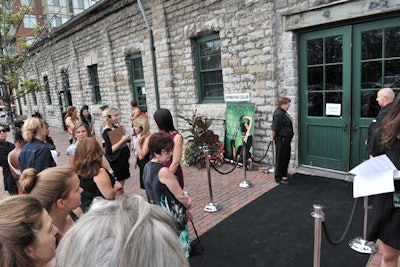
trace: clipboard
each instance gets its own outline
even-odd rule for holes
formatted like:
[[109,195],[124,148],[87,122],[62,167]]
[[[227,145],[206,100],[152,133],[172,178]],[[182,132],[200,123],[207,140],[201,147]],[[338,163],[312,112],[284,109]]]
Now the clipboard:
[[108,134],[111,144],[113,145],[119,142],[124,135],[125,134],[123,129],[122,127],[118,127],[108,132]]

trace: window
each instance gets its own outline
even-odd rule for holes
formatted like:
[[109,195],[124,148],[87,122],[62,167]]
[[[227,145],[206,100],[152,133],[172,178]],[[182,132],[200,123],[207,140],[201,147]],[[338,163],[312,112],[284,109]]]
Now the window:
[[62,69],[61,72],[62,84],[63,88],[62,93],[64,96],[64,104],[65,108],[72,105],[72,98],[70,88],[69,77],[68,70],[66,69]]
[[37,100],[36,94],[34,91],[32,94],[33,101],[33,105],[36,106],[38,105]]
[[221,64],[221,57],[220,40],[218,34],[214,34],[197,39],[195,44],[196,62],[196,70],[198,79],[199,101],[200,103],[205,102],[223,102],[223,98],[224,94]]
[[37,22],[36,15],[25,14],[24,17],[23,21],[25,29],[26,28],[34,28],[37,24]]
[[132,92],[133,98],[137,101],[138,105],[138,106],[142,111],[143,112],[147,112],[146,89],[144,79],[143,68],[142,59],[140,54],[133,54],[129,59],[130,70],[130,74],[131,78],[133,91]]
[[99,84],[98,75],[97,64],[95,65],[89,66],[88,68],[90,80],[93,90],[93,94],[94,98],[93,100],[95,104],[100,104],[101,102],[101,96]]
[[53,104],[52,103],[50,88],[49,82],[48,80],[48,76],[44,76],[43,79],[43,81],[44,85],[47,98],[47,104],[49,105]]

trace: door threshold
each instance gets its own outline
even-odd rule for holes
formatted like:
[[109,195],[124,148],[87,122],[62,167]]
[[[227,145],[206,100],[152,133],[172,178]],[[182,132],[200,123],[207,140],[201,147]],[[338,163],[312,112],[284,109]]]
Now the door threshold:
[[301,165],[293,169],[293,171],[302,174],[332,178],[340,180],[348,181],[349,182],[353,182],[354,178],[354,175],[348,174],[350,173],[334,170],[326,169],[318,167],[305,165]]

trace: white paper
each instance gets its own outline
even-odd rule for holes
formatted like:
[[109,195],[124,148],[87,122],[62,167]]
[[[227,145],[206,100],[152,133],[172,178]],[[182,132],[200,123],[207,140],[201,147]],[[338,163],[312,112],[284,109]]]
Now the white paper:
[[372,195],[390,192],[394,192],[394,179],[400,178],[400,173],[389,158],[385,155],[381,155],[370,159],[360,164],[348,172],[356,175],[354,179],[353,188],[353,197],[355,198]]
[[58,154],[57,156],[58,152],[55,150],[51,150],[51,152],[53,159],[57,165],[58,161],[57,163],[58,160]]

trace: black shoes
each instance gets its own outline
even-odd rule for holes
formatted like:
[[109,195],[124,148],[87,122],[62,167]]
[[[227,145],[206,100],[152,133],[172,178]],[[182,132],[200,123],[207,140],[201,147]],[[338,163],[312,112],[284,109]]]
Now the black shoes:
[[281,179],[276,179],[276,182],[279,184],[288,184],[289,182],[287,180]]

